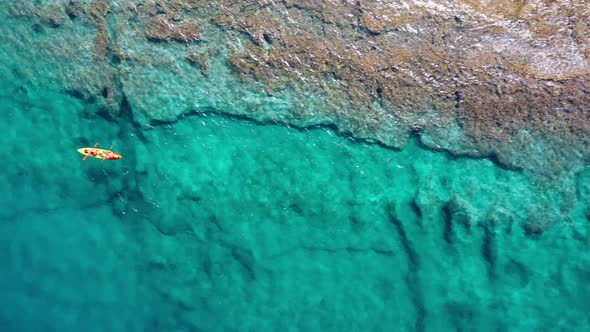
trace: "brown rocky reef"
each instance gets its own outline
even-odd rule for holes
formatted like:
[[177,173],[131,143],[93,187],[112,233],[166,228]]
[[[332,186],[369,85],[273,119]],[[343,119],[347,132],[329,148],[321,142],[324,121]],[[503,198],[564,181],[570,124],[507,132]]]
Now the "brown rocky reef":
[[[526,149],[536,137],[557,137],[559,141],[575,142],[579,149],[585,149],[590,128],[590,6],[584,2],[558,1],[497,1],[491,2],[469,1],[308,1],[286,0],[282,4],[260,3],[256,6],[244,5],[239,9],[221,11],[218,23],[247,33],[253,41],[246,51],[230,55],[231,65],[244,77],[264,81],[271,87],[318,82],[316,88],[334,98],[332,111],[340,120],[351,121],[354,128],[373,132],[388,121],[437,133],[431,145],[475,155],[495,154],[504,163],[513,164],[515,151]],[[462,130],[463,138],[453,141],[447,131],[452,122]],[[328,79],[338,81],[336,94],[333,84],[325,84]],[[221,8],[233,8],[228,0]]]
[[[107,0],[94,0],[80,10],[78,1],[65,2],[65,11],[70,17],[84,13],[97,25],[96,53],[103,57],[107,47],[125,57],[118,45],[108,46],[104,17],[108,9],[114,12],[120,25],[129,20],[141,31],[135,35],[153,42],[174,42],[189,43],[202,40],[202,31],[216,30],[229,37],[206,41],[225,51],[204,53],[220,55],[244,82],[262,82],[268,95],[292,91],[303,94],[312,93],[325,100],[326,107],[310,113],[305,105],[292,107],[290,119],[303,120],[320,114],[353,134],[401,147],[412,132],[423,135],[422,142],[428,146],[476,156],[495,156],[506,165],[540,169],[547,168],[543,161],[529,163],[527,156],[541,146],[553,156],[551,173],[564,167],[573,155],[589,155],[588,133],[590,129],[590,7],[585,1],[523,0],[474,1],[470,0],[440,1],[252,0],[248,1],[154,0],[119,1],[109,9]],[[60,26],[62,19],[44,8],[38,12],[53,26]],[[193,63],[207,63],[195,50],[188,50],[182,58]],[[246,38],[236,47],[235,39]]]

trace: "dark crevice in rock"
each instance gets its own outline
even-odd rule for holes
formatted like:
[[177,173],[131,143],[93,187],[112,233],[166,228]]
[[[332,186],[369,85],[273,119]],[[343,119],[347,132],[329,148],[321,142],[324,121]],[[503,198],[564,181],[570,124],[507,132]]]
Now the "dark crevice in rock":
[[221,223],[219,219],[216,215],[212,213],[208,219],[208,220],[216,229],[216,233],[225,233],[226,231],[221,224]]
[[86,103],[87,104],[92,104],[96,102],[96,98],[93,94],[86,93],[78,89],[66,89],[64,92],[69,95]]
[[271,35],[268,33],[264,33],[262,34],[263,38],[268,45],[269,46],[271,46],[273,42]]
[[454,94],[455,106],[456,108],[460,108],[461,99],[462,99],[461,93],[460,91],[456,91]]
[[457,30],[461,30],[463,27],[463,21],[459,16],[455,15],[454,18],[455,23],[455,27]]
[[492,229],[490,224],[482,225],[484,233],[481,250],[482,251],[482,255],[486,263],[489,277],[493,280],[495,274],[496,264],[496,257],[495,234],[493,229]]
[[410,206],[411,208],[417,217],[417,223],[421,229],[423,226],[422,221],[423,213],[422,215],[422,210],[420,206],[416,200],[416,198],[415,198],[411,201]]
[[420,127],[413,127],[410,132],[412,137],[418,145],[422,149],[438,153],[442,153],[450,160],[459,160],[463,158],[475,160],[490,160],[496,166],[504,170],[515,172],[523,172],[524,168],[514,164],[508,164],[501,161],[497,154],[493,152],[477,154],[465,152],[466,153],[454,153],[445,148],[437,147],[424,143],[422,136],[424,129]]
[[453,244],[454,231],[453,230],[453,217],[451,208],[448,202],[443,206],[442,210],[444,226],[443,237],[445,241],[446,242],[451,245]]
[[109,52],[109,59],[110,63],[116,66],[118,66],[121,62],[122,61],[121,56],[117,53],[113,52]]
[[471,230],[472,222],[470,215],[466,210],[466,207],[460,202],[454,199],[449,202],[449,207],[452,213],[453,222],[463,227],[464,230],[469,234],[471,234],[472,228]]
[[[496,166],[504,170],[516,172],[523,172],[524,168],[515,165],[511,165],[503,162],[500,159],[500,158],[497,153],[490,153],[485,157],[481,159],[489,159]],[[478,159],[480,158],[476,158],[474,159]]]
[[[194,235],[194,232],[191,232],[191,236],[194,236],[194,240],[205,246],[210,247],[215,244],[227,250],[229,256],[237,262],[241,267],[244,273],[250,282],[255,281],[258,275],[266,273],[267,275],[273,272],[256,261],[258,261],[251,249],[242,247],[233,243],[217,238],[209,238],[204,240]],[[214,264],[209,257],[203,264],[204,269],[209,277],[213,278]]]
[[36,23],[32,25],[32,29],[34,33],[39,34],[41,34],[45,32],[45,31],[41,25],[37,23]]
[[343,252],[350,254],[373,254],[390,257],[397,255],[393,250],[378,248],[357,248],[348,246],[344,247],[337,247],[333,248],[318,246],[300,245],[302,246],[296,246],[264,258],[267,259],[274,259],[282,256],[287,255],[297,250],[303,250],[311,252],[324,252],[332,254],[340,254]]
[[109,94],[109,88],[107,87],[103,87],[103,89],[101,93],[101,94],[105,99],[108,98]]
[[137,137],[143,142],[145,143],[147,140],[140,125],[135,122],[132,108],[124,92],[122,94],[121,100],[119,117],[120,121],[119,123],[120,129],[120,135],[122,139],[128,137],[129,133],[133,133]]
[[378,86],[376,90],[376,96],[377,94],[376,102],[380,109],[381,108],[382,110],[383,106],[383,97],[382,92],[383,94],[383,88],[380,86]]
[[[213,108],[206,108],[203,110],[193,111],[184,113],[173,119],[169,120],[153,119],[149,122],[149,126],[153,127],[175,123],[186,117],[197,116],[207,117],[209,115],[219,116],[223,118],[250,122],[260,126],[275,125],[287,126],[290,128],[303,132],[315,129],[327,129],[333,131],[337,136],[352,140],[358,143],[363,144],[375,145],[388,150],[398,152],[403,149],[394,147],[377,140],[369,138],[360,138],[354,134],[348,131],[344,131],[334,123],[330,122],[325,122],[307,126],[302,126],[282,120],[263,120],[257,119],[252,116],[241,114],[233,114],[219,111]],[[491,161],[497,166],[505,170],[516,172],[522,172],[523,168],[502,163],[495,154],[479,156],[464,154],[456,155],[445,149],[439,148],[435,148],[423,143],[421,136],[424,130],[423,128],[416,126],[410,129],[411,137],[421,149],[444,154],[449,160],[457,160],[463,158],[478,160],[482,160],[486,159]]]
[[403,226],[403,222],[397,217],[396,209],[393,203],[386,204],[386,214],[389,221],[394,227],[395,230],[398,235],[405,253],[407,255],[409,264],[409,272],[406,277],[406,281],[412,295],[412,301],[416,311],[416,320],[414,328],[417,331],[425,331],[425,317],[426,311],[422,292],[420,286],[420,280],[418,276],[420,268],[420,260]]
[[65,10],[68,17],[72,20],[73,20],[79,17],[83,11],[79,0],[70,0],[66,6]]
[[387,250],[371,248],[371,252],[372,251],[377,254],[385,256],[393,256],[395,255],[393,251],[389,250]]
[[358,24],[357,27],[360,32],[364,32],[367,36],[377,36],[383,33],[380,31],[374,30],[360,24]]
[[[149,213],[145,216],[146,220],[150,220],[159,231],[161,231],[153,220],[158,218],[159,214],[157,209],[151,210],[155,208],[143,194],[139,186],[139,180],[145,177],[145,171],[143,172],[130,172],[121,180],[124,182],[123,186],[125,189],[124,193],[115,192],[111,198],[111,204],[114,215],[119,215],[122,210],[128,211],[141,206],[141,210],[148,211],[155,211],[156,213]],[[129,138],[129,134],[133,133],[140,141],[145,143],[146,139],[142,131],[139,127],[133,120],[133,115],[131,107],[124,92],[120,90],[121,98],[118,117],[116,119],[111,112],[107,110],[96,112],[101,116],[118,124],[119,131],[117,136],[119,144],[124,145]],[[137,159],[136,154],[136,150],[132,148],[125,149],[124,158],[133,168],[133,164]]]
[[272,125],[287,126],[292,129],[302,132],[307,132],[311,130],[321,129],[333,131],[337,136],[351,140],[361,144],[375,145],[388,150],[400,152],[402,150],[385,144],[379,141],[367,138],[359,138],[349,132],[341,130],[335,123],[327,122],[319,123],[307,126],[301,126],[281,120],[263,120],[257,119],[251,116],[240,114],[234,114],[218,111],[212,108],[207,108],[203,110],[187,112],[171,120],[161,120],[155,119],[150,121],[149,125],[153,127],[171,124],[175,123],[186,117],[190,117],[194,116],[199,117],[206,117],[210,115],[233,120],[237,120],[249,122],[258,125],[263,126]]
[[250,281],[255,280],[256,276],[254,268],[254,257],[251,251],[249,250],[233,246],[231,249],[231,255],[243,268]]
[[316,246],[302,246],[293,249],[303,249],[309,251],[321,251],[336,254],[340,253],[344,251],[350,254],[354,254],[373,253],[378,255],[389,256],[393,256],[396,254],[392,250],[371,248],[366,249],[362,248],[349,247],[349,246],[341,248],[332,248]]
[[106,107],[99,107],[98,110],[96,110],[95,114],[101,117],[109,122],[116,123],[117,123],[117,120],[110,109]]
[[391,203],[386,206],[387,212],[387,216],[390,223],[395,226],[395,229],[399,236],[406,255],[407,253],[410,264],[410,268],[413,270],[419,269],[420,261],[419,263],[419,258],[416,253],[411,244],[403,226],[402,221],[398,219],[396,212],[395,206]]

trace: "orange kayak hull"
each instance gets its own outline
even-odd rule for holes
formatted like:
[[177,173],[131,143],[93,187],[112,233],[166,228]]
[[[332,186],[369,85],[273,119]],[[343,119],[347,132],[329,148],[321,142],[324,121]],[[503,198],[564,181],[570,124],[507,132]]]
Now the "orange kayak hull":
[[96,148],[81,148],[77,150],[77,151],[82,154],[89,157],[106,160],[115,160],[122,159],[122,156],[118,153],[108,150]]

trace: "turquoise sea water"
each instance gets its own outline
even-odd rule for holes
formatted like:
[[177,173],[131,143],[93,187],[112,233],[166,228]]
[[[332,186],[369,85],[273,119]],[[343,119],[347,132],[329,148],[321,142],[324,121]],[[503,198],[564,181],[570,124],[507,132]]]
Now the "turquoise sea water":
[[[424,149],[414,142],[400,152],[337,134],[330,128],[293,128],[212,113],[194,113],[175,122],[154,124],[151,129],[137,127],[128,108],[113,120],[97,116],[93,106],[64,92],[60,82],[51,77],[52,64],[15,52],[5,36],[0,47],[0,99],[3,169],[0,179],[0,331],[529,331],[581,331],[590,329],[590,263],[589,224],[590,169],[549,183],[527,173],[504,169],[487,159],[462,158]],[[97,143],[121,153],[125,159],[109,162],[82,159],[75,149]]]

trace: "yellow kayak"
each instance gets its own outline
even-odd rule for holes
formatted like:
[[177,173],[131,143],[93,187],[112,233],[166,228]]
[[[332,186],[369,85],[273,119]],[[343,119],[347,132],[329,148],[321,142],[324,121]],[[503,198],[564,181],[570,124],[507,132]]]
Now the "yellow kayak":
[[[76,151],[86,156],[82,159],[85,160],[89,157],[105,160],[117,160],[123,157],[118,153],[114,152],[110,150],[100,149],[96,147],[100,144],[97,143],[92,147],[81,148]],[[112,150],[112,145],[111,148]]]

